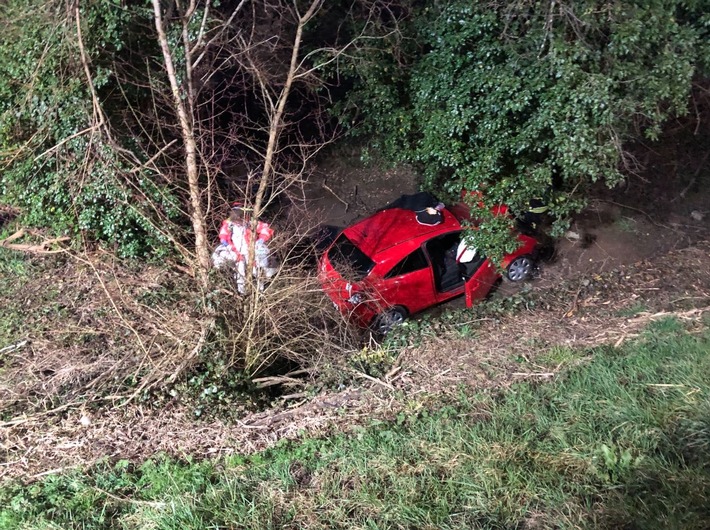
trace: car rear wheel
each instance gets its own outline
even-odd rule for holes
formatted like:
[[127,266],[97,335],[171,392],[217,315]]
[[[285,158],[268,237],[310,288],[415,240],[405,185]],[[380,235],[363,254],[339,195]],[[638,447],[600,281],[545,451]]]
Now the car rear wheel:
[[507,277],[510,281],[517,282],[529,279],[532,275],[534,266],[534,262],[530,256],[524,255],[526,256],[519,256],[510,263],[507,269]]
[[374,331],[383,336],[388,334],[397,326],[402,324],[406,319],[408,315],[406,309],[400,306],[396,306],[386,310],[375,317],[373,324]]

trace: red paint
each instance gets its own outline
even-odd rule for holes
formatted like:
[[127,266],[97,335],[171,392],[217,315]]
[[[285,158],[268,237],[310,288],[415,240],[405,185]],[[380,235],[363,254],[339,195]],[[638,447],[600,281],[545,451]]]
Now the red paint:
[[[323,289],[339,309],[361,326],[368,326],[378,314],[394,306],[403,307],[409,315],[464,294],[468,307],[486,296],[501,275],[496,267],[486,257],[474,271],[472,264],[467,271],[462,264],[453,264],[445,259],[445,249],[456,244],[462,231],[461,221],[468,218],[468,209],[464,204],[442,209],[443,221],[434,226],[418,224],[414,211],[396,208],[383,210],[346,228],[321,258],[319,272]],[[517,236],[521,244],[516,251],[505,256],[501,265],[504,270],[517,256],[534,255],[537,243],[535,239],[522,234]],[[345,249],[350,257],[341,261],[355,264],[355,271],[339,264],[337,271],[331,258],[337,255],[338,249]],[[402,274],[394,273],[409,256],[408,263],[419,264]],[[508,214],[506,207],[493,212],[502,215]],[[444,280],[443,285],[436,278]]]

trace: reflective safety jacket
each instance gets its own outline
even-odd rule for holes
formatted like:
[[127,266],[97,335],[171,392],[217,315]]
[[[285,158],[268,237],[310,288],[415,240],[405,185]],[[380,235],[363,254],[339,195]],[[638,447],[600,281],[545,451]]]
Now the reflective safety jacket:
[[[221,225],[219,236],[221,244],[230,247],[235,253],[237,257],[237,261],[245,260],[247,255],[251,236],[251,232],[249,222],[235,223],[227,219]],[[274,231],[266,222],[259,221],[257,225],[256,236],[258,241],[265,243],[273,236]]]

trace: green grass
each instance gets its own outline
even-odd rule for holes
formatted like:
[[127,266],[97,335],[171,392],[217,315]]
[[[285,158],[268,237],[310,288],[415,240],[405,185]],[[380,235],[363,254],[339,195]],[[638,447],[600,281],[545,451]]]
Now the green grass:
[[17,293],[20,293],[29,280],[28,268],[25,257],[22,253],[0,247],[0,349],[9,345],[23,338],[22,329],[26,326],[27,314],[19,305]]
[[[289,444],[249,458],[233,457],[221,461],[179,462],[159,458],[136,467],[126,462],[98,466],[90,471],[56,476],[28,485],[6,485],[0,494],[0,528],[145,528],[168,529],[243,528],[484,528],[497,529],[550,528],[707,529],[710,517],[710,330],[688,333],[678,321],[668,320],[654,324],[641,339],[618,349],[609,347],[576,354],[577,366],[551,383],[515,385],[498,395],[463,393],[458,401],[437,411],[363,427],[348,435]],[[571,357],[571,352],[561,348],[550,353],[550,365]]]
[[623,308],[617,311],[617,315],[621,317],[631,318],[637,316],[642,313],[648,311],[648,306],[642,302],[636,302],[628,306]]

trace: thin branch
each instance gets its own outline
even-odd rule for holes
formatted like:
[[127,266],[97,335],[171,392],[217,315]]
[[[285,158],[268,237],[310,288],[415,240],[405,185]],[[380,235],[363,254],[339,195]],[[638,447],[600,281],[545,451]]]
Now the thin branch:
[[[97,122],[96,127],[99,128],[107,124],[108,122],[105,117],[98,98],[89,67],[88,60],[83,43],[79,7],[78,2],[74,10],[76,27],[77,39],[82,65],[86,76],[87,84],[90,90],[95,117]],[[110,137],[108,128],[105,133]]]
[[137,173],[149,166],[155,168],[154,162],[158,158],[168,149],[178,141],[174,139],[163,147],[161,149],[145,162],[139,166],[135,167],[128,172],[131,174]]
[[[236,16],[245,4],[247,0],[241,0],[240,2],[233,11],[229,18],[225,23],[221,25],[221,29],[208,41],[203,45],[205,50],[199,55],[193,64],[196,68],[205,56],[206,52],[217,39],[221,37],[224,32],[231,26]],[[195,47],[197,50],[200,46],[199,41]]]

